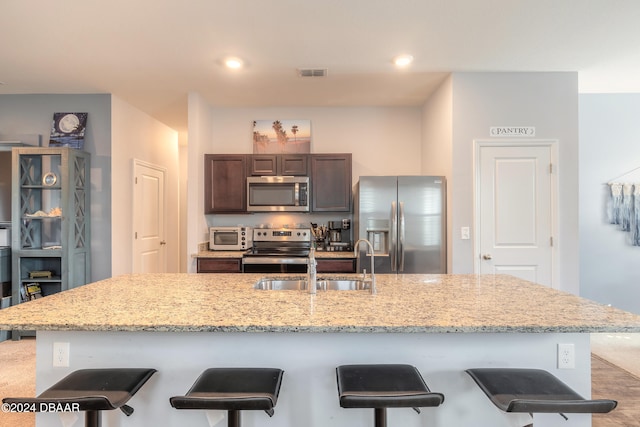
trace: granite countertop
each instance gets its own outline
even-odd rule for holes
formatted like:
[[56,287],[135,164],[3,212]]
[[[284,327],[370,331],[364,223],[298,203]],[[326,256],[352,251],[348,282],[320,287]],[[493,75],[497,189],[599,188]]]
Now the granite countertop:
[[367,291],[319,291],[314,296],[303,291],[262,291],[253,289],[253,284],[265,274],[131,274],[104,280],[5,309],[0,310],[0,329],[103,331],[170,331],[177,332],[200,331],[235,332],[404,332],[453,333],[495,332],[499,333],[590,332],[640,332],[640,316],[505,275],[376,275],[378,294],[372,295]]

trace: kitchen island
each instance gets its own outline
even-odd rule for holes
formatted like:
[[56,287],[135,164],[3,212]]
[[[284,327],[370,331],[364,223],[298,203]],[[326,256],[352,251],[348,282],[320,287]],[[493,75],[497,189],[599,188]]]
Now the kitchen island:
[[[208,425],[203,412],[174,410],[167,404],[170,396],[185,393],[202,369],[214,366],[263,366],[284,368],[285,376],[274,419],[260,412],[244,413],[245,426],[371,426],[373,410],[339,409],[335,381],[335,366],[348,363],[410,363],[419,369],[432,390],[446,394],[442,407],[426,409],[419,415],[410,410],[397,409],[389,410],[389,424],[408,426],[506,426],[526,424],[527,415],[499,413],[463,371],[468,368],[487,366],[535,367],[549,370],[586,397],[590,396],[590,355],[589,332],[640,332],[640,317],[510,276],[490,275],[376,275],[378,294],[372,295],[367,291],[320,291],[314,295],[301,291],[263,291],[253,289],[253,284],[265,275],[237,274],[153,274],[119,276],[0,311],[0,329],[37,330],[37,388],[39,392],[74,369],[89,367],[136,366],[157,368],[158,372],[131,402],[137,412],[125,422],[128,427]],[[589,414],[570,415],[568,423],[558,415],[536,415],[536,421],[545,426],[590,426]],[[576,369],[557,369],[557,346],[560,342],[574,344],[576,352]],[[52,347],[54,342],[70,342],[70,368],[52,368]],[[58,425],[55,414],[38,414],[38,427]],[[119,425],[122,413],[104,413],[104,427]]]

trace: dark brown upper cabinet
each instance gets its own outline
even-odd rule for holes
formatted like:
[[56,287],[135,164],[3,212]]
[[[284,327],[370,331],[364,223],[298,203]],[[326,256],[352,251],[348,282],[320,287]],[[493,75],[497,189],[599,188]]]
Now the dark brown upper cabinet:
[[205,214],[218,213],[246,213],[246,183],[248,155],[205,154],[205,163],[204,167],[205,183]]
[[264,155],[250,155],[250,175],[255,176],[274,176],[278,175],[291,176],[308,176],[308,155],[288,154],[278,155],[274,154],[272,155],[266,154]]
[[311,210],[314,212],[351,212],[352,206],[352,154],[315,154],[310,156],[311,170],[311,189],[312,199]]

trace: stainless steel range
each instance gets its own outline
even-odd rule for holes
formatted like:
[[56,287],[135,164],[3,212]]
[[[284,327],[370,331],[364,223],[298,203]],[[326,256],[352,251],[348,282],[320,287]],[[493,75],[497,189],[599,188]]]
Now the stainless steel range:
[[253,248],[243,255],[243,272],[248,273],[306,273],[309,251],[312,240],[312,234],[310,228],[254,228],[253,233]]

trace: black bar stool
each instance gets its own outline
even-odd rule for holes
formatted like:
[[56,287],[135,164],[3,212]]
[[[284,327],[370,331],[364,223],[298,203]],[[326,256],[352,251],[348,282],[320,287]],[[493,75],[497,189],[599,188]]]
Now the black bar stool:
[[504,412],[525,413],[557,413],[566,419],[565,413],[608,413],[617,406],[617,401],[605,399],[589,400],[585,399],[556,377],[547,371],[538,369],[496,368],[480,368],[466,370],[480,388],[496,406]]
[[284,371],[280,369],[268,368],[211,368],[204,371],[192,386],[185,396],[175,396],[170,398],[170,405],[177,409],[228,410],[228,427],[240,427],[240,410],[264,410],[269,416],[273,416],[278,397]]
[[410,407],[420,414],[419,407],[438,407],[444,400],[444,394],[431,392],[417,369],[411,365],[395,364],[373,364],[369,365],[343,365],[336,368],[338,392],[341,408],[374,408],[374,427],[387,427],[386,408]]
[[101,411],[108,410],[120,409],[128,416],[133,413],[133,408],[126,404],[156,371],[155,369],[121,368],[112,369],[85,369],[74,371],[35,398],[4,398],[2,403],[23,403],[33,404],[35,411],[56,409],[67,411],[85,411],[85,427],[101,427]]

